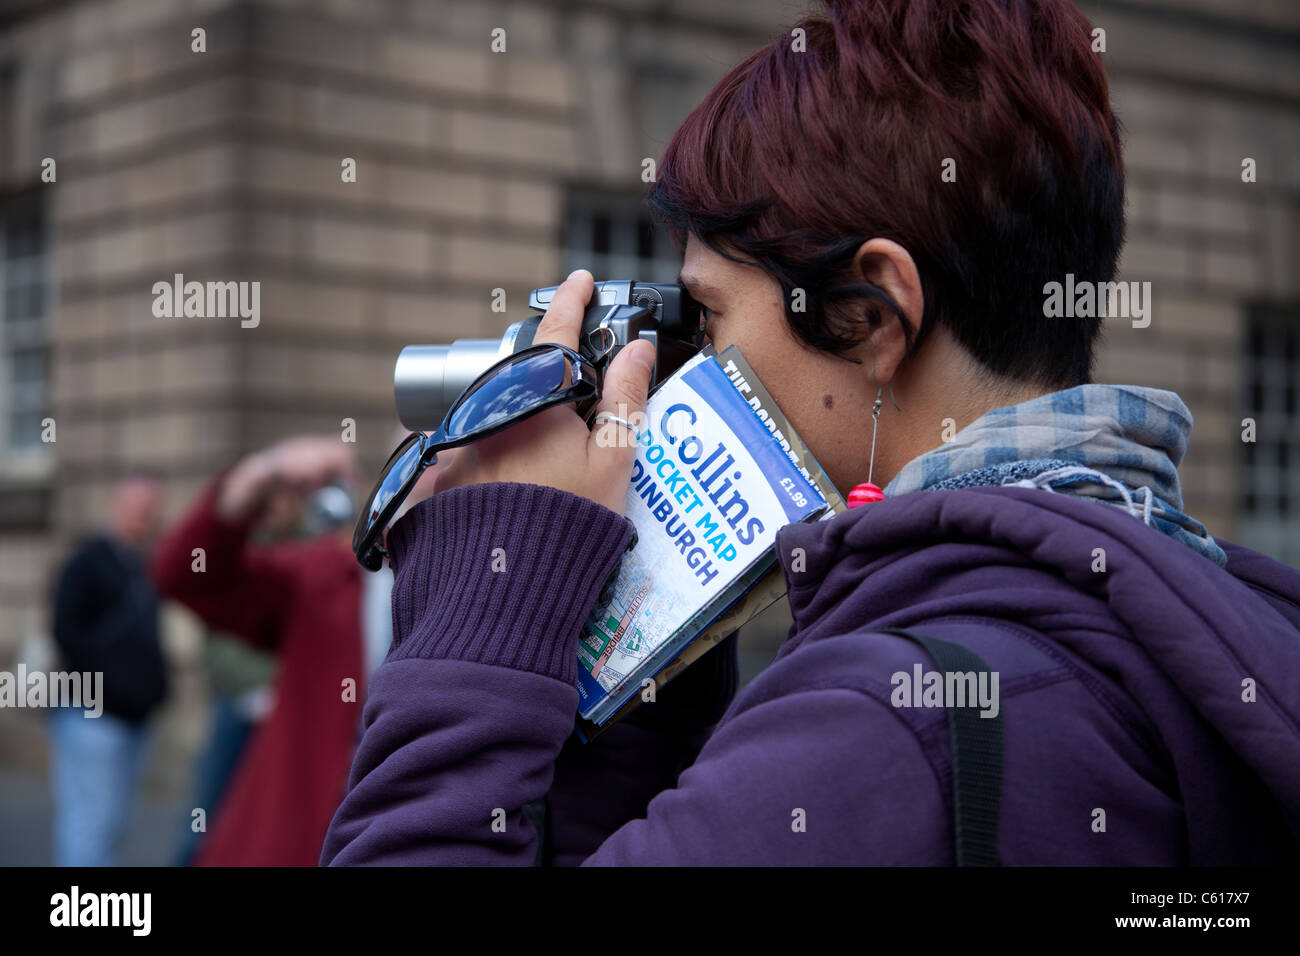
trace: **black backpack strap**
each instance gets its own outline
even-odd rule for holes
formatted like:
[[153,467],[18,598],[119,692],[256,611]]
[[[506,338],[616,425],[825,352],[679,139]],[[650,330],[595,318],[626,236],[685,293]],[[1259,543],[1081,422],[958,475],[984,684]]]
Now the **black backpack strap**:
[[548,867],[552,865],[551,858],[551,818],[548,794],[542,798],[525,805],[522,809],[523,815],[532,824],[537,835],[538,845],[532,866],[536,867]]
[[[947,707],[951,735],[955,848],[957,866],[996,866],[1003,766],[1003,737],[1001,708],[993,718],[982,717],[975,707]],[[877,631],[905,638],[921,645],[934,660],[941,672],[987,672],[991,670],[980,656],[964,646],[894,628],[878,628]]]

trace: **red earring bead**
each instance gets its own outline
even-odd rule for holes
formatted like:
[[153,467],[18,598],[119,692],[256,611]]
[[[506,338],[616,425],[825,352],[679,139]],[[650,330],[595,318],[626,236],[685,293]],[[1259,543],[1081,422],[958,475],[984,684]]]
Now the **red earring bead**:
[[882,490],[874,483],[868,482],[856,486],[852,489],[847,499],[847,508],[855,508],[870,503],[885,500],[885,496]]

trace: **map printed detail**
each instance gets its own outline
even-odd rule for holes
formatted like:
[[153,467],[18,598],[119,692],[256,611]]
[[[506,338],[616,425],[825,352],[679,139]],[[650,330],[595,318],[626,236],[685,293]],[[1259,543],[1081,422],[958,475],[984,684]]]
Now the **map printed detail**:
[[650,397],[628,491],[626,514],[637,529],[638,544],[623,557],[606,603],[596,606],[585,626],[578,645],[580,716],[597,723],[607,719],[678,652],[744,593],[738,584],[750,571],[770,567],[776,532],[781,526],[823,513],[827,503],[710,353],[692,358]]

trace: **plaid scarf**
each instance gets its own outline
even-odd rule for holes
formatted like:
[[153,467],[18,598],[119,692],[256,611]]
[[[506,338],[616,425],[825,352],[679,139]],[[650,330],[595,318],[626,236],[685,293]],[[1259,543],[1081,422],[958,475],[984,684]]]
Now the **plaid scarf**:
[[940,490],[989,485],[1015,485],[1074,495],[1121,507],[1156,530],[1178,540],[1223,567],[1227,557],[1201,523],[1182,513],[1183,503],[1178,467],[1185,453],[1193,422],[1189,409],[1174,392],[1137,386],[1088,384],[1044,395],[1020,404],[991,410],[960,431],[951,441],[910,461],[884,490],[889,497],[921,490]]

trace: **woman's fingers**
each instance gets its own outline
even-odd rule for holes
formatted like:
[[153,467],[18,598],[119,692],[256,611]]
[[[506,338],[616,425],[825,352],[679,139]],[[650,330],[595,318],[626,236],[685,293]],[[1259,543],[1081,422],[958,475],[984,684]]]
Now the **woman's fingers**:
[[[611,471],[630,470],[635,455],[636,437],[631,428],[639,430],[645,426],[644,416],[655,359],[655,349],[651,343],[639,339],[625,346],[615,357],[605,375],[603,392],[596,414],[608,413],[631,423],[632,428],[611,420],[595,424],[589,440],[589,458],[595,469],[612,478]],[[620,482],[619,495],[626,493]],[[621,482],[626,482],[626,475],[620,475]]]
[[[622,514],[636,446],[635,429],[641,427],[655,359],[654,345],[640,339],[621,349],[605,372],[599,409],[631,422],[632,429],[616,423],[601,423],[591,434],[570,406],[557,406],[535,414],[494,435],[484,437],[460,449],[450,464],[438,475],[433,487],[434,494],[462,485],[509,481],[550,486],[588,498]],[[583,314],[595,284],[589,272],[578,270],[558,288],[533,340],[537,344],[559,344],[577,350]]]
[[575,350],[579,348],[579,337],[583,316],[594,287],[594,278],[587,270],[576,270],[558,287],[536,331],[533,344],[557,343]]

